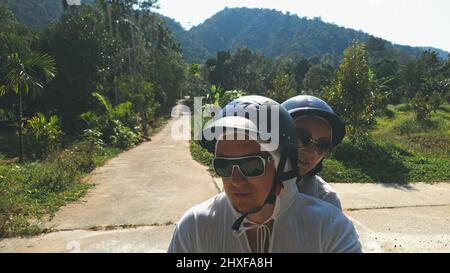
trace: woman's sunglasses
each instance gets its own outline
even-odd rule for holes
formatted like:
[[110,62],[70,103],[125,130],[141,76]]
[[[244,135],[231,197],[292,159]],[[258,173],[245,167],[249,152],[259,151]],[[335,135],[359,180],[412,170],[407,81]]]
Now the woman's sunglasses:
[[306,148],[307,147],[312,146],[314,152],[320,155],[322,155],[328,152],[331,148],[331,144],[329,141],[325,140],[317,140],[313,139],[310,132],[305,130],[298,130],[297,134],[298,136],[298,144],[300,149]]
[[266,159],[260,156],[246,156],[244,157],[236,157],[232,158],[224,157],[215,157],[212,161],[213,167],[218,176],[223,177],[231,177],[235,168],[236,166],[245,177],[256,177],[260,176],[264,174],[266,166],[272,159],[270,156]]

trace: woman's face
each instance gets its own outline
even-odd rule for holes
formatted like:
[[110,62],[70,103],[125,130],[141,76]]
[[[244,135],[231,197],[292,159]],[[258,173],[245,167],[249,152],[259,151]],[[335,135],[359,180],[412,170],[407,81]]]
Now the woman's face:
[[[299,145],[298,149],[299,163],[299,171],[300,175],[304,175],[314,169],[319,162],[325,157],[330,150],[331,144],[331,127],[327,121],[317,116],[303,116],[296,119],[295,123],[299,137]],[[307,145],[308,141],[301,141],[302,137],[307,140],[308,136],[313,141]]]

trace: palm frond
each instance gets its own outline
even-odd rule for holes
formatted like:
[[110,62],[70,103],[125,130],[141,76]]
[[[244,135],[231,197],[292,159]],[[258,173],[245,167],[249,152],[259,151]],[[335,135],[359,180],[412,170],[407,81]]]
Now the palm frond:
[[6,94],[7,87],[3,85],[0,85],[0,96],[4,96],[2,95]]
[[99,93],[97,92],[93,92],[92,95],[93,97],[97,98],[97,99],[105,108],[108,114],[112,112],[112,107],[111,105],[106,98]]
[[56,76],[56,67],[54,59],[49,55],[45,54],[31,53],[27,58],[23,60],[24,67],[29,71],[34,73],[38,70],[42,72],[44,77],[46,81],[48,81],[52,79]]

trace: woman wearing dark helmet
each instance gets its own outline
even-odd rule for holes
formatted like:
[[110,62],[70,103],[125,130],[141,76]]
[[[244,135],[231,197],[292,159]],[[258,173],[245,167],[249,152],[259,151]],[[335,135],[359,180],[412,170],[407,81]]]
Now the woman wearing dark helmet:
[[322,161],[335,146],[341,142],[345,135],[345,127],[343,123],[328,104],[322,100],[316,97],[308,95],[299,95],[283,102],[282,105],[291,115],[295,122],[299,141],[298,146],[299,161],[298,166],[300,179],[297,182],[300,192],[328,202],[342,210],[340,199],[336,193],[318,174],[322,168]]

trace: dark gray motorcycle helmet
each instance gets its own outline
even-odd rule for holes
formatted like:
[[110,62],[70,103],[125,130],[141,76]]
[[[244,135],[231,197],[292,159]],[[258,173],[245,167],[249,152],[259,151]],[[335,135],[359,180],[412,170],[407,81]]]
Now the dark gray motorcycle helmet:
[[330,124],[332,128],[332,145],[335,146],[340,143],[344,137],[346,133],[345,126],[341,119],[336,115],[331,107],[324,101],[316,97],[308,95],[299,95],[286,100],[281,105],[287,110],[294,120],[304,115],[314,115],[319,116],[327,120]]

